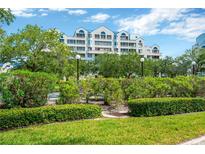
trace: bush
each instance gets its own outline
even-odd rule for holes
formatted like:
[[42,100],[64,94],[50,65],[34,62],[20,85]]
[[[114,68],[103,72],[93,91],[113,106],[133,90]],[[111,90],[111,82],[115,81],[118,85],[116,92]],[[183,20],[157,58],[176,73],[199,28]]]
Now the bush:
[[109,78],[104,80],[103,93],[105,103],[108,104],[112,106],[117,106],[123,103],[123,94],[120,83],[118,79]]
[[80,98],[80,91],[76,81],[74,80],[68,80],[70,81],[62,82],[61,82],[59,87],[60,95],[60,99],[56,102],[59,104],[65,104],[78,103]]
[[123,101],[123,94],[121,86],[120,81],[119,79],[109,78],[92,78],[84,80],[83,81],[82,79],[81,84],[83,95],[86,99],[87,103],[88,101],[90,96],[94,96],[96,99],[98,96],[102,96],[104,98],[104,102],[107,104],[115,106],[121,104]]
[[130,112],[131,115],[134,116],[152,116],[167,115],[185,113],[203,111],[205,111],[205,99],[201,98],[140,98],[142,99],[137,99],[129,100],[128,105]]
[[[205,89],[204,78],[196,77],[191,77],[179,76],[175,78],[154,78],[150,77],[131,79],[126,79],[121,83],[124,94],[126,96],[125,99],[146,98],[165,97],[169,96],[174,97],[188,97],[205,96],[203,92],[203,89]],[[127,80],[131,80],[131,82],[126,82]]]
[[74,120],[87,119],[96,118],[101,116],[101,109],[99,106],[95,105],[72,104],[71,104],[67,105],[63,105],[51,106],[32,108],[28,108],[12,109],[1,109],[0,112],[0,130],[5,129],[18,127],[27,126],[33,124],[47,123],[65,121],[70,120]]
[[6,108],[21,107],[36,107],[45,105],[47,103],[47,99],[48,93],[52,91],[55,86],[57,79],[54,75],[49,74],[40,72],[32,72],[21,70],[19,71],[14,71],[10,73],[4,74],[0,81],[1,83],[0,90],[2,94],[2,102],[4,103],[4,107]]

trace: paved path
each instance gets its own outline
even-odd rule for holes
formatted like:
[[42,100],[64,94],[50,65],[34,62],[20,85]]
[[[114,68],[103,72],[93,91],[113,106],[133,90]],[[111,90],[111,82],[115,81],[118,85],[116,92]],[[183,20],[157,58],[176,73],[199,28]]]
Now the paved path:
[[179,144],[182,145],[205,145],[205,136],[201,136],[203,137],[196,138],[186,142]]
[[103,117],[108,118],[126,118],[130,117],[128,115],[128,107],[124,106],[119,107],[121,108],[115,109],[111,108],[110,106],[103,105],[101,106],[103,111],[102,112]]

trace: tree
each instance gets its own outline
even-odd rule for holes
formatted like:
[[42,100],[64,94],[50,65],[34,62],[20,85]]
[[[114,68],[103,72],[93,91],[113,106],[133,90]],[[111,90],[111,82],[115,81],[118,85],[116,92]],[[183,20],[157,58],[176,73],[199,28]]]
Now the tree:
[[10,62],[13,63],[18,64],[18,68],[21,68],[29,70],[33,72],[43,71],[44,72],[57,74],[59,77],[68,76],[72,75],[75,71],[73,61],[68,59],[72,55],[68,46],[60,42],[59,39],[61,34],[54,29],[44,30],[37,26],[27,25],[25,28],[5,38],[0,48],[0,63]]
[[185,74],[186,74],[188,69],[191,69],[192,65],[192,62],[195,61],[197,66],[197,71],[200,72],[205,70],[205,66],[204,68],[205,62],[205,49],[203,48],[196,48],[192,49],[186,50],[184,54],[176,58],[176,60],[179,64],[179,66],[180,66],[178,70],[184,75]]
[[129,52],[128,54],[124,54],[120,56],[120,72],[121,76],[129,78],[134,75],[135,75],[139,74],[140,66],[140,56],[135,52]]
[[101,75],[105,77],[120,77],[120,56],[117,54],[106,54],[108,53],[97,56],[96,61],[96,65],[99,72],[99,75]]
[[6,23],[8,25],[13,22],[13,21],[15,18],[13,14],[12,14],[10,9],[0,8],[0,23],[4,23],[2,24]]
[[97,67],[95,61],[91,60],[90,61],[82,60],[80,62],[80,74],[86,76],[92,74],[94,75],[98,72]]

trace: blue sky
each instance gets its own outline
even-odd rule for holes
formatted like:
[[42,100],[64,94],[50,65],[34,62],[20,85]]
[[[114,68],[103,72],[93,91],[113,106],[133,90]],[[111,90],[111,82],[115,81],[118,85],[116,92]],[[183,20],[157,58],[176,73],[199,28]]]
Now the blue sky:
[[9,33],[15,32],[19,29],[22,29],[25,25],[30,24],[36,24],[40,26],[45,29],[52,28],[57,28],[68,35],[73,35],[76,28],[81,27],[91,30],[103,25],[109,28],[114,31],[124,30],[141,35],[144,39],[146,45],[150,45],[157,44],[161,47],[161,51],[164,56],[173,56],[175,57],[181,55],[186,49],[190,49],[194,43],[197,36],[205,31],[205,9],[141,9],[143,8],[135,9],[129,9],[131,8],[123,9],[80,9],[52,8],[48,9],[44,8],[42,9],[12,9],[13,15],[14,13],[16,17],[15,22],[8,26],[3,24],[3,28]]

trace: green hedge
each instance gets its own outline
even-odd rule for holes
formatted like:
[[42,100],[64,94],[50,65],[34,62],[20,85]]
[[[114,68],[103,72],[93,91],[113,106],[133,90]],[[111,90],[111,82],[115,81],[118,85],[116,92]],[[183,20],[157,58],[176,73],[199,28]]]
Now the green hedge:
[[1,109],[0,112],[0,130],[11,128],[26,126],[33,124],[46,123],[56,122],[63,121],[71,120],[88,119],[99,117],[101,116],[101,109],[100,107],[96,105],[74,104],[67,104],[67,105],[47,106],[43,107],[29,108],[9,109]]
[[184,113],[195,112],[201,111],[205,111],[205,99],[201,98],[140,98],[142,99],[137,99],[129,100],[128,105],[130,112],[131,115],[134,116],[151,116],[168,115]]

